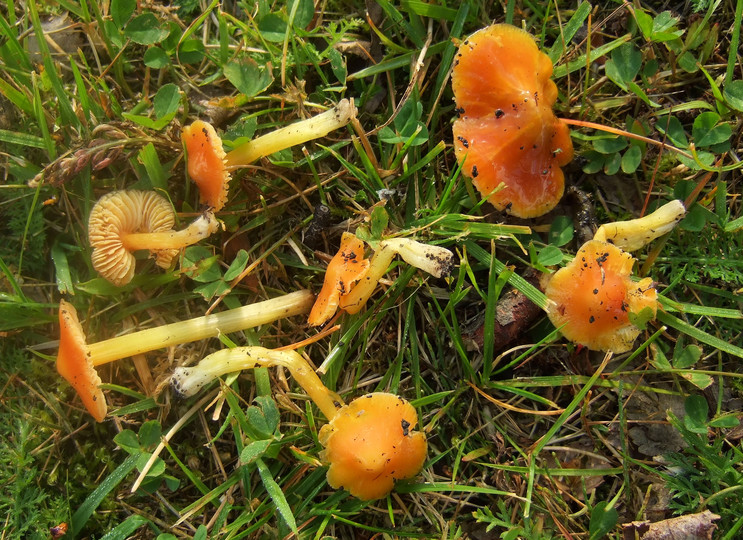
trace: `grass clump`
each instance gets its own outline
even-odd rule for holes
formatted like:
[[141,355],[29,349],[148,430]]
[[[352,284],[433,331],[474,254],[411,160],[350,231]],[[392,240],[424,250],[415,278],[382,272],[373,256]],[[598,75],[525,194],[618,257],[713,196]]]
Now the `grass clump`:
[[[394,536],[416,538],[499,538],[621,537],[621,524],[711,509],[728,539],[739,530],[741,347],[741,135],[740,2],[698,2],[663,12],[641,3],[618,6],[510,1],[501,6],[475,2],[401,3],[226,2],[158,4],[119,0],[106,3],[67,1],[51,6],[32,0],[0,7],[0,96],[0,156],[6,173],[0,182],[0,340],[0,493],[5,529],[14,537],[48,537],[50,528],[66,522],[70,537],[214,538]],[[454,156],[451,124],[456,115],[449,79],[460,41],[492,21],[513,23],[530,31],[555,65],[556,115],[631,133],[632,138],[577,126],[570,131],[577,157],[563,169],[571,192],[551,213],[533,220],[515,219],[483,202]],[[363,311],[338,316],[323,333],[297,317],[107,365],[100,370],[111,415],[95,425],[53,370],[60,298],[74,302],[92,342],[302,290],[320,291],[326,267],[345,231],[353,231],[373,249],[389,237],[410,237],[453,250],[456,263],[449,277],[435,278],[395,260]],[[200,212],[199,196],[186,174],[180,129],[197,118],[212,121],[229,151],[243,142],[321,112],[344,98],[354,98],[359,120],[304,146],[283,150],[234,172],[219,232],[179,254],[177,263],[163,271],[143,254],[131,284],[116,288],[94,273],[86,223],[95,200],[116,189],[154,189],[172,203],[180,229]],[[347,401],[374,390],[401,394],[415,406],[430,449],[423,472],[380,500],[368,504],[327,486],[318,435],[323,415],[280,370],[230,374],[187,401],[167,389],[173,370],[229,346],[292,347],[316,366],[324,384]],[[686,203],[687,215],[675,230],[636,253],[635,274],[653,278],[661,298],[658,320],[648,321],[630,353],[608,357],[567,343],[545,317],[538,275],[565,264],[602,222],[641,216],[677,197]]]

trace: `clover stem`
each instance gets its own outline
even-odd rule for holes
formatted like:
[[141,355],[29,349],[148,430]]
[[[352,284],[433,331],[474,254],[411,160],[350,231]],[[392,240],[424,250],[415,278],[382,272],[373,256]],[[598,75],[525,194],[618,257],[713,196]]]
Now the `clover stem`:
[[195,366],[176,368],[171,379],[174,388],[182,395],[186,397],[193,395],[204,386],[220,376],[232,372],[259,367],[270,367],[281,366],[287,368],[292,376],[305,391],[330,422],[336,415],[343,402],[336,393],[327,389],[306,360],[295,351],[280,351],[254,346],[252,347],[238,347],[220,350],[205,357]]
[[627,137],[650,144],[662,147],[672,151],[689,159],[694,161],[694,156],[672,145],[647,137],[624,130],[607,126],[592,122],[563,118],[558,118],[562,123],[573,126],[590,128],[605,132]]

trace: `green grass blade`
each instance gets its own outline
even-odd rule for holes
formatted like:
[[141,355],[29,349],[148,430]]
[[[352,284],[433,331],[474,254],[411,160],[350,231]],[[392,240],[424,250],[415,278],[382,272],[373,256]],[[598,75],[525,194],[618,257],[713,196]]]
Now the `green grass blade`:
[[743,349],[732,344],[728,343],[697,328],[665,312],[659,310],[657,314],[657,320],[664,324],[677,330],[703,343],[713,347],[721,351],[738,357],[743,358]]
[[256,464],[263,484],[276,507],[286,524],[291,528],[295,535],[298,535],[297,525],[294,516],[283,492],[278,484],[274,479],[270,471],[262,459],[256,459]]
[[110,492],[114,490],[135,467],[140,455],[134,454],[127,457],[113,472],[100,482],[98,486],[85,500],[73,515],[71,519],[71,536],[74,538],[80,533],[96,509]]

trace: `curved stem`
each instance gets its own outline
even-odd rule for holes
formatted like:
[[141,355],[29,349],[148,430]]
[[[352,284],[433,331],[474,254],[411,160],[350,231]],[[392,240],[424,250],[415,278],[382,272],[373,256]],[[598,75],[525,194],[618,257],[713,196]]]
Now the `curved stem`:
[[693,155],[674,146],[640,135],[616,128],[611,127],[588,121],[584,121],[564,118],[558,118],[561,122],[567,125],[590,128],[630,138],[667,149],[677,153],[691,160],[695,161]]
[[171,379],[172,384],[179,393],[187,397],[193,395],[216,378],[227,373],[258,367],[268,367],[281,366],[287,368],[293,377],[323,413],[329,421],[335,417],[342,402],[341,398],[334,392],[327,389],[314,371],[303,357],[294,351],[278,351],[256,346],[252,347],[237,347],[230,349],[223,349],[207,356],[194,366],[176,368]]
[[130,251],[145,250],[155,250],[178,249],[194,244],[216,232],[219,225],[213,213],[209,211],[202,215],[183,230],[177,231],[142,233],[129,233],[122,236],[122,242],[125,248]]
[[221,312],[144,330],[87,345],[92,363],[96,366],[141,353],[216,336],[221,333],[229,333],[269,323],[285,317],[307,313],[311,308],[315,297],[310,291],[302,290],[283,296]]
[[226,167],[233,168],[246,165],[260,158],[276,152],[326,135],[330,132],[346,125],[356,115],[356,108],[351,100],[343,99],[335,107],[323,113],[276,130],[245,143],[228,152],[226,158]]

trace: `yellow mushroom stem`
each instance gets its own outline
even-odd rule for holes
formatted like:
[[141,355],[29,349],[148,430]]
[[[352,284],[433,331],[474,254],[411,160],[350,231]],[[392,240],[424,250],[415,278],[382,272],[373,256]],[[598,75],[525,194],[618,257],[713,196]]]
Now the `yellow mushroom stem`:
[[445,248],[429,245],[406,238],[395,238],[380,241],[377,249],[372,256],[367,274],[353,287],[349,293],[341,297],[340,308],[351,314],[355,314],[362,308],[373,293],[378,282],[387,271],[394,257],[398,254],[406,262],[437,277],[448,274],[451,268],[453,253]]
[[93,365],[97,366],[134,355],[166,347],[200,340],[246,329],[269,323],[285,317],[307,313],[311,308],[315,297],[310,291],[301,290],[283,296],[225,311],[135,332],[88,345],[89,354]]
[[641,218],[625,221],[614,222],[602,225],[594,236],[594,240],[611,243],[626,251],[633,251],[641,248],[657,238],[671,231],[674,227],[684,216],[686,210],[681,200],[674,200],[662,206],[652,213]]
[[176,368],[171,379],[174,388],[185,397],[191,396],[219,376],[229,373],[257,367],[270,367],[281,366],[287,368],[292,376],[311,398],[328,420],[333,420],[343,403],[338,395],[326,388],[315,372],[304,358],[295,351],[280,351],[255,346],[251,347],[238,347],[230,349],[223,349],[207,356],[194,366]]
[[170,249],[179,249],[194,244],[216,232],[219,226],[218,222],[212,211],[207,211],[187,227],[179,231],[174,231],[139,233],[128,233],[122,234],[121,239],[123,245],[128,251],[147,250],[152,251]]
[[298,145],[314,139],[326,136],[329,132],[344,126],[356,115],[357,110],[352,100],[343,99],[334,107],[320,114],[266,134],[236,147],[226,155],[226,168],[236,168],[253,162],[260,158],[292,146]]

